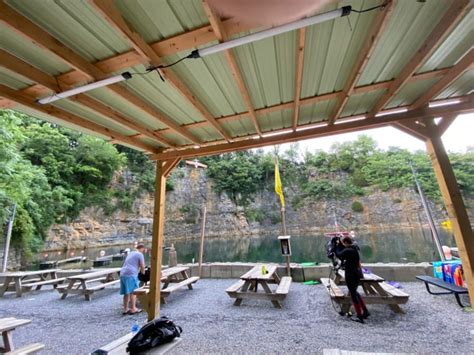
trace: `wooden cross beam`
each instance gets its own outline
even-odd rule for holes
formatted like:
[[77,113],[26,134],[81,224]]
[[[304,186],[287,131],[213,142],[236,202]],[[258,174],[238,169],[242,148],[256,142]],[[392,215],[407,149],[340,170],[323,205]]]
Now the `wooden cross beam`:
[[292,122],[292,126],[294,131],[296,130],[298,124],[300,104],[300,100],[302,84],[302,79],[304,63],[304,58],[305,38],[306,30],[307,29],[303,28],[298,30],[297,38],[296,57],[295,83],[295,90],[294,101]]

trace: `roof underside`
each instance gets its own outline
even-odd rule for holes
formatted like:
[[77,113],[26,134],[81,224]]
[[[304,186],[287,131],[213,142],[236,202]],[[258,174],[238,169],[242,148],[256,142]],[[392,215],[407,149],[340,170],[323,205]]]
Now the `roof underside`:
[[[10,60],[2,60],[0,67],[1,96],[14,104],[14,109],[122,144],[153,153],[225,142],[237,139],[258,138],[274,131],[290,132],[310,124],[327,121],[332,124],[339,119],[359,115],[373,116],[383,110],[404,107],[413,108],[427,105],[429,101],[470,95],[474,86],[474,69],[471,61],[465,66],[466,56],[471,58],[474,41],[474,11],[469,1],[457,1],[435,0],[426,2],[396,1],[380,27],[380,32],[372,32],[378,19],[386,9],[356,14],[305,28],[302,67],[298,73],[298,30],[235,48],[231,51],[245,86],[240,87],[223,52],[200,59],[188,59],[168,69],[187,89],[182,90],[171,80],[162,81],[157,72],[137,76],[117,85],[141,101],[139,105],[107,87],[87,92],[82,102],[79,98],[64,99],[54,102],[48,110],[34,101],[52,93],[55,86],[61,89],[77,86],[99,79],[81,71],[59,52],[31,38],[25,26],[16,26],[0,14],[1,49]],[[132,46],[132,42],[115,28],[96,7],[98,0],[41,0],[5,0],[2,6],[14,11],[15,17],[25,18],[59,42],[62,48],[74,52],[74,56],[99,68],[105,77],[126,71],[144,74],[150,62]],[[154,51],[164,63],[170,63],[190,53],[197,43],[200,48],[218,43],[201,0],[147,1],[118,0],[109,2],[125,21]],[[323,12],[350,5],[357,10],[382,4],[380,0],[336,1]],[[229,38],[242,36],[256,30],[230,20],[222,22]],[[398,87],[394,87],[397,78],[404,76],[416,56],[435,35],[441,36],[425,54]],[[367,46],[376,34],[377,38],[367,55],[368,59],[351,87],[350,82]],[[15,65],[17,61],[32,66],[39,74],[35,76],[23,66]],[[453,78],[437,91],[433,89],[450,74]],[[442,29],[444,17],[451,13],[451,26]],[[71,113],[85,121],[67,121]],[[18,101],[8,88],[24,96]],[[96,129],[97,125],[115,133],[108,134]],[[43,73],[50,86],[37,78]],[[462,70],[456,75],[451,73],[456,67]],[[251,102],[245,102],[245,90]],[[342,100],[347,89],[348,100]],[[255,110],[256,124],[251,118]],[[61,109],[61,116],[54,107]]]

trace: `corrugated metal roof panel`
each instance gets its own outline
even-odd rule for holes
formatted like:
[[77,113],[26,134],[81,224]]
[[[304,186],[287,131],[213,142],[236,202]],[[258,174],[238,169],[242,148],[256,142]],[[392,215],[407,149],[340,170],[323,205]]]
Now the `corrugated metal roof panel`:
[[32,83],[23,77],[0,66],[0,83],[5,84],[5,85],[17,90],[30,86]]
[[155,119],[134,106],[130,104],[116,95],[111,91],[105,88],[101,88],[90,91],[86,94],[109,106],[124,114],[124,116],[132,120],[142,124],[146,127],[156,130],[157,129],[163,129],[167,127]]
[[[357,58],[371,24],[375,15],[374,13],[370,13],[358,14],[354,12],[347,18],[342,18],[316,25],[311,26],[307,28],[306,32],[303,77],[301,97],[304,98],[340,90],[344,87],[348,76]],[[356,9],[362,9],[378,5],[380,1],[351,1],[350,4]],[[328,11],[332,10],[336,8],[336,4],[328,7]],[[337,7],[347,4],[345,2]]]
[[433,54],[417,72],[424,72],[449,67],[455,65],[458,60],[474,45],[474,9],[471,9],[460,22],[447,38],[443,42]]
[[84,106],[74,103],[68,100],[59,100],[54,102],[54,106],[56,106],[66,111],[70,112],[79,116],[89,121],[94,122],[102,126],[110,128],[124,135],[132,135],[137,133],[137,132],[124,127],[110,120],[105,118],[101,115]]
[[190,133],[191,133],[196,136],[200,137],[203,142],[218,140],[222,138],[217,132],[216,130],[212,129],[208,129],[204,127],[194,127],[189,129]]
[[441,78],[435,78],[431,79],[412,82],[405,85],[399,92],[384,108],[392,108],[400,106],[408,105],[414,102],[419,97],[433,86]]
[[152,139],[148,137],[139,137],[138,140],[151,146],[153,146],[157,148],[162,147],[164,147],[157,142],[157,141]]
[[[202,116],[185,98],[172,88],[170,83],[162,81],[155,71],[145,75],[137,75],[122,84],[132,91],[136,93],[159,110],[175,120],[178,124],[186,124],[205,120]],[[142,66],[138,66],[133,70],[130,71],[133,73],[143,73],[147,70]]]
[[[234,52],[243,78],[255,109],[266,107],[281,103],[285,100],[291,101],[294,95],[294,91],[295,63],[296,59],[295,54],[296,49],[295,44],[295,31],[234,48]],[[292,51],[290,55],[282,55],[283,49]]]
[[[228,65],[222,53],[218,53],[201,59],[188,60],[172,68],[176,73],[209,111],[215,117],[221,117],[238,113],[245,112],[246,108],[244,104],[239,90],[233,78]],[[167,57],[168,63],[177,60],[180,56]]]
[[45,114],[24,106],[18,105],[15,109],[31,116],[45,121],[57,124],[60,126],[72,129],[81,132],[100,138],[105,139],[109,139],[109,137],[104,136],[94,131],[89,130],[69,123],[62,120],[56,119],[55,117]]
[[369,92],[361,94],[351,96],[347,102],[342,113],[341,112],[341,117],[345,117],[350,116],[362,114],[369,112],[370,110],[385,92],[384,90],[377,90],[375,91]]
[[334,100],[328,100],[320,102],[315,104],[309,105],[300,106],[300,108],[298,124],[301,125],[323,121],[328,119],[330,115],[334,108],[336,101]]
[[169,131],[167,132],[162,134],[165,138],[179,146],[180,145],[185,145],[189,144],[189,141],[185,138],[179,134]]
[[171,1],[161,0],[138,0],[134,1],[124,0],[115,1],[116,6],[120,10],[124,17],[143,37],[148,42],[155,41],[175,35],[207,24],[207,18],[202,7],[200,0],[175,0]]
[[426,39],[437,24],[444,14],[449,4],[443,1],[429,1],[425,2],[409,1],[397,1],[391,18],[367,65],[358,82],[357,86],[394,79]]
[[93,62],[128,50],[130,47],[126,41],[113,30],[87,2],[83,1],[59,0],[43,0],[39,1],[21,0],[7,0],[8,4],[50,33],[57,39],[68,47],[74,50],[87,60]]
[[469,70],[462,75],[439,95],[435,99],[442,99],[450,97],[454,97],[458,96],[467,95],[474,91],[474,70]]
[[260,125],[261,130],[264,132],[272,131],[284,128],[291,127],[292,125],[292,115],[293,109],[287,109],[282,111],[277,111],[261,115],[258,116],[258,121]]
[[1,36],[0,47],[6,51],[27,62],[48,74],[53,75],[59,75],[60,73],[69,71],[70,67],[63,62],[37,46],[32,45],[31,41],[26,40],[25,38],[10,30],[0,23],[0,30]]

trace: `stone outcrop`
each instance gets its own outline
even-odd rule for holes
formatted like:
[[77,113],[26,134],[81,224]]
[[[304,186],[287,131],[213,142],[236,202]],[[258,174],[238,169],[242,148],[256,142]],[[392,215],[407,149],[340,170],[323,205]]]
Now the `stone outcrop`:
[[[226,194],[216,194],[211,180],[207,178],[204,170],[185,167],[177,170],[174,179],[174,190],[167,193],[165,235],[167,239],[199,238],[203,206],[207,207],[206,237],[233,237],[269,234],[278,234],[281,225],[278,201],[271,182],[267,189],[257,194],[248,207],[237,206]],[[284,192],[287,203],[286,216],[288,233],[295,235],[303,235],[334,230],[335,218],[344,228],[361,232],[406,227],[419,227],[427,222],[418,194],[412,189],[398,189],[385,192],[377,190],[367,191],[365,195],[339,200],[316,200],[306,199],[296,204],[291,202],[295,200],[296,193],[292,188]],[[145,195],[135,201],[131,212],[117,211],[111,216],[105,216],[101,210],[92,208],[85,209],[77,220],[69,224],[55,225],[50,229],[44,250],[89,247],[129,243],[135,240],[146,240],[151,238],[153,207],[153,196]],[[430,203],[435,219],[440,222],[448,218],[442,206]],[[364,209],[360,212],[354,212],[351,205],[355,201],[360,202]],[[474,203],[466,201],[472,220]]]

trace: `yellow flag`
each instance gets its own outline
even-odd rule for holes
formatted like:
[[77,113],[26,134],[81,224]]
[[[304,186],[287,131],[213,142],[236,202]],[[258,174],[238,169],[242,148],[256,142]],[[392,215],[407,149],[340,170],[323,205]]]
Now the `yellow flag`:
[[283,197],[282,185],[280,177],[278,165],[277,161],[275,161],[275,190],[276,194],[280,197],[280,202],[282,207],[285,207],[284,196]]

